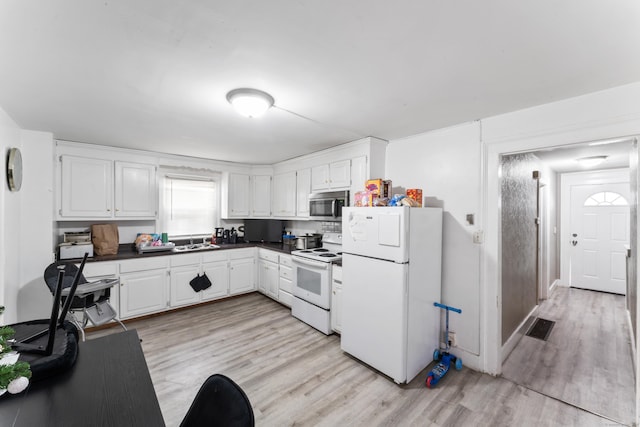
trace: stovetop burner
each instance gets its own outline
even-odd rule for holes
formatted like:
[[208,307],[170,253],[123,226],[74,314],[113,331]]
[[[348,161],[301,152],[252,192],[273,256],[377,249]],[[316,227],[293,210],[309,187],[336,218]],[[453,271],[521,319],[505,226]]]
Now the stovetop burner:
[[340,233],[325,233],[323,236],[322,247],[292,251],[291,255],[328,263],[339,261],[342,257],[341,249],[342,237]]

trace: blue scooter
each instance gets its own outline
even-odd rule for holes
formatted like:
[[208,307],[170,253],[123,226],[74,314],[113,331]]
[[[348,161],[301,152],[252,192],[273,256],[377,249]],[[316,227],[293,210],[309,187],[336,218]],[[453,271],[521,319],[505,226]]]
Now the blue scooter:
[[434,361],[438,362],[434,368],[428,373],[426,380],[426,388],[434,388],[438,382],[444,377],[449,370],[452,363],[458,371],[462,369],[462,360],[454,355],[449,353],[450,348],[449,337],[449,311],[461,313],[461,309],[434,302],[434,306],[441,308],[446,310],[445,346],[442,352],[439,348],[435,350],[433,355]]

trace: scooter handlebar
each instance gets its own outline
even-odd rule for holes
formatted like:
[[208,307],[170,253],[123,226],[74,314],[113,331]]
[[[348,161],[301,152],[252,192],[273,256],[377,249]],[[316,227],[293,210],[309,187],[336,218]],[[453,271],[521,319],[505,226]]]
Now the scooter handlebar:
[[453,311],[459,313],[463,312],[461,311],[463,310],[450,306],[446,305],[436,302],[434,302],[434,306],[445,309],[445,310],[449,311]]

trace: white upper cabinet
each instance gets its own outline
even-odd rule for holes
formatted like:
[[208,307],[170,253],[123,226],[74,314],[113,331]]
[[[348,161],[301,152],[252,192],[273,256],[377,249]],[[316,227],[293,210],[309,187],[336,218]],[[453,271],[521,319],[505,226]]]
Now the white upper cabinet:
[[271,217],[271,175],[257,175],[252,177],[252,217]]
[[312,191],[318,191],[330,189],[336,189],[349,188],[351,184],[351,162],[349,159],[326,164],[319,165],[313,167],[311,173]]
[[157,199],[156,168],[154,165],[149,165],[134,163],[115,161],[115,217],[155,217],[157,214]]
[[352,159],[351,164],[351,178],[350,197],[349,206],[354,206],[354,196],[356,192],[365,190],[365,182],[369,179],[368,170],[368,164],[366,156],[360,156]]
[[323,165],[314,166],[311,171],[312,180],[311,181],[312,190],[315,191],[329,188],[329,164],[321,164]]
[[310,168],[298,170],[296,173],[296,216],[305,218],[309,216],[309,195],[311,191],[311,170]]
[[156,169],[155,165],[114,161],[109,160],[67,155],[62,155],[60,159],[61,175],[60,202],[59,219],[102,218],[141,218],[154,219],[157,214],[157,196]]
[[271,203],[271,183],[272,179],[271,175],[253,175],[238,173],[228,173],[223,176],[222,203],[221,215],[223,219],[230,218],[250,218],[254,217],[261,218],[270,217],[272,208]]
[[274,185],[273,214],[276,217],[296,217],[296,171],[289,172],[280,174],[276,174],[273,181]]
[[61,178],[61,207],[58,214],[62,217],[112,218],[113,166],[113,161],[72,156],[60,156],[62,173]]
[[223,198],[222,215],[223,218],[244,218],[249,216],[250,190],[250,175],[246,174],[233,173],[229,173],[225,181],[226,191],[226,197]]

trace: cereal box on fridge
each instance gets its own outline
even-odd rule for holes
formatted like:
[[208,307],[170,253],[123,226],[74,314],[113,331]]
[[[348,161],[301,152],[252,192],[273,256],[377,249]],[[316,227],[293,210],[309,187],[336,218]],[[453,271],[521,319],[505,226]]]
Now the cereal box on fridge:
[[366,181],[365,185],[365,189],[378,196],[383,198],[387,197],[391,197],[391,180],[375,179],[371,179]]

